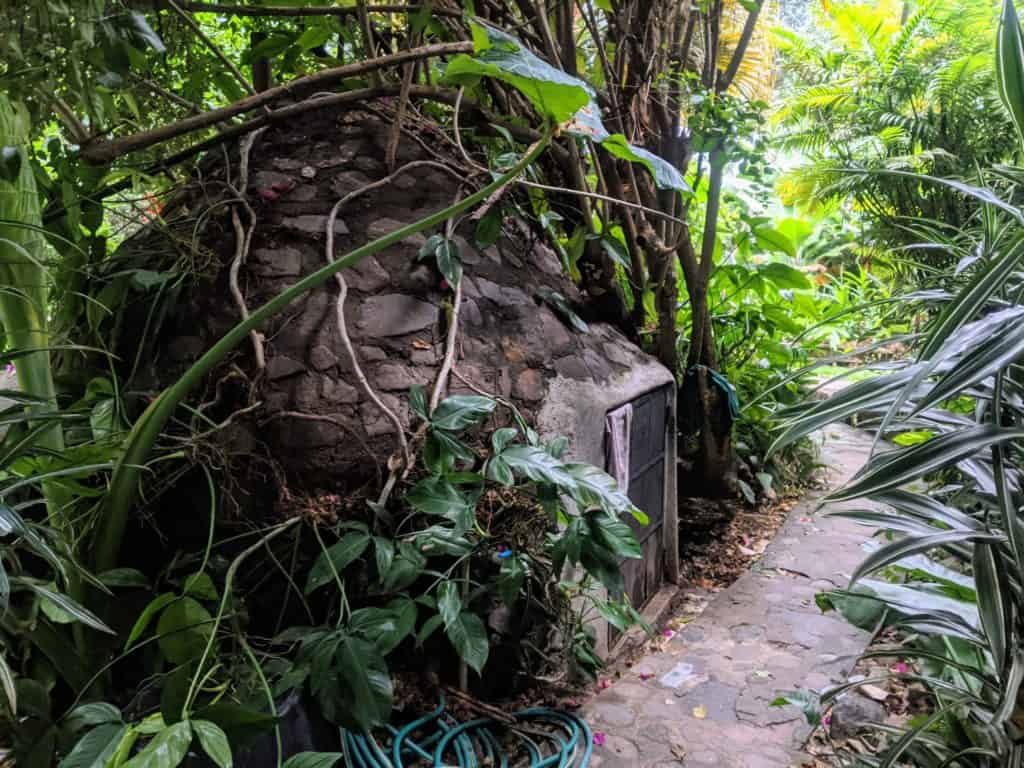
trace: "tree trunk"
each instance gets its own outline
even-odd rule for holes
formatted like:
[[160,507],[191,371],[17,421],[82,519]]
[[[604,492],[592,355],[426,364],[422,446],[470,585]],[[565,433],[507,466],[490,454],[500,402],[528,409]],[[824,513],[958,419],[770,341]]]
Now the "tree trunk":
[[679,424],[683,439],[680,455],[692,457],[678,481],[687,495],[717,498],[734,496],[737,489],[736,463],[732,445],[733,415],[728,392],[717,382],[714,373],[718,366],[716,348],[707,297],[710,279],[724,162],[712,152],[706,220],[699,266],[691,247],[681,254],[690,302],[692,318],[689,350],[686,369],[679,392]]
[[718,498],[735,496],[737,489],[737,473],[732,441],[733,417],[728,394],[716,381],[712,373],[716,367],[714,340],[705,294],[693,303],[694,320],[692,328],[690,353],[679,394],[682,431],[689,445],[692,461],[680,481],[685,495]]

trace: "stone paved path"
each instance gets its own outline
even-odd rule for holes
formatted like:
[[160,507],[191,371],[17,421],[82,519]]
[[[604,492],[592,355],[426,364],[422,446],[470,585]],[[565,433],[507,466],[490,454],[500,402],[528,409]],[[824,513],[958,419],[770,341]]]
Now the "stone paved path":
[[[834,614],[821,614],[813,599],[818,591],[844,585],[856,564],[861,560],[868,529],[823,514],[835,505],[817,509],[819,492],[796,506],[757,566],[715,597],[705,610],[670,641],[664,651],[645,656],[618,681],[586,702],[584,712],[594,729],[605,734],[604,746],[595,748],[594,768],[649,767],[784,768],[802,763],[801,750],[810,730],[797,707],[770,707],[778,692],[803,687],[817,688],[847,679],[855,657],[865,646],[869,637]],[[841,424],[827,428],[821,453],[830,489],[842,484],[866,459],[871,440],[864,433]]]

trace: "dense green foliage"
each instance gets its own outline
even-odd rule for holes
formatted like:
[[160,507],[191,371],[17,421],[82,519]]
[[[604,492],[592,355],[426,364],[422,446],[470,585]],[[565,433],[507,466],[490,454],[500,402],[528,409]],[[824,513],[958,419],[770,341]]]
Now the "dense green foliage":
[[[984,311],[1014,312],[1016,293],[990,286],[955,313],[951,296],[993,274],[1006,281],[1019,253],[1015,170],[996,167],[1019,147],[996,95],[991,18],[977,4],[929,5],[898,25],[890,5],[830,4],[826,37],[806,41],[783,33],[782,140],[771,128],[771,9],[761,3],[559,3],[550,16],[527,3],[492,7],[423,4],[404,12],[287,3],[212,12],[203,3],[162,1],[156,9],[118,0],[32,0],[22,17],[0,19],[0,314],[2,359],[16,366],[20,387],[0,415],[0,685],[6,698],[1,727],[25,766],[173,768],[200,748],[219,766],[279,724],[267,713],[290,691],[304,691],[330,721],[360,730],[388,720],[396,695],[393,672],[429,664],[443,683],[483,679],[498,652],[519,677],[586,675],[600,666],[588,620],[596,614],[623,630],[640,619],[621,591],[620,560],[641,554],[629,522],[645,517],[600,469],[566,460],[564,440],[542,440],[510,403],[481,396],[445,396],[447,370],[430,393],[416,388],[402,396],[413,414],[371,499],[281,495],[279,520],[232,520],[229,468],[209,446],[236,414],[215,422],[193,395],[231,354],[240,354],[267,318],[341,270],[416,232],[431,234],[420,253],[457,298],[464,265],[449,229],[458,213],[479,210],[477,240],[493,242],[508,216],[526,222],[554,248],[585,301],[545,298],[578,333],[589,332],[583,316],[614,324],[655,353],[679,378],[687,458],[702,475],[750,505],[809,474],[814,458],[802,436],[844,410],[803,405],[799,376],[906,337],[925,318],[940,317],[921,354],[941,366],[910,368],[848,392],[895,397],[917,370],[943,397],[909,417],[910,389],[882,431],[901,431],[903,444],[937,433],[964,437],[956,459],[985,465],[966,451],[993,443],[992,429],[968,425],[968,408],[937,408],[960,393],[1017,408],[1012,377],[953,377],[964,333],[984,338]],[[460,201],[339,257],[244,316],[162,394],[140,391],[139,378],[165,313],[213,267],[201,242],[135,257],[115,249],[141,230],[160,227],[164,205],[180,205],[182,189],[259,127],[296,120],[327,102],[387,109],[399,142],[403,120],[459,146],[469,184]],[[928,231],[927,275],[957,263],[935,292],[904,300],[891,267]],[[561,654],[553,661],[527,637],[506,649],[487,623],[500,611],[558,626]],[[174,551],[141,570],[127,566],[123,535],[129,519],[174,532]],[[1004,559],[1002,532],[978,524],[935,541],[961,555],[973,541]],[[134,360],[118,360],[128,302],[151,307]],[[878,171],[914,170],[976,182],[980,167],[995,196]],[[160,519],[162,499],[185,487],[188,509],[176,520]],[[637,17],[653,19],[666,45],[636,39]],[[792,426],[770,453],[772,425],[782,407]],[[787,177],[774,169],[797,149],[806,167]],[[989,366],[1017,350],[993,336]],[[196,242],[214,211],[193,211]],[[246,213],[245,189],[221,209]],[[945,488],[944,511],[966,493]],[[1000,467],[985,472],[997,498]],[[267,583],[281,613],[265,608]],[[976,371],[978,350],[958,370]]]
[[[891,199],[892,212],[919,221],[917,246],[946,256],[934,279],[938,289],[909,297],[927,321],[912,347],[913,355],[870,375],[823,402],[799,404],[786,410],[776,445],[780,447],[831,422],[853,417],[879,435],[875,453],[863,469],[844,487],[830,495],[836,501],[863,500],[864,504],[835,513],[879,530],[879,543],[854,573],[848,588],[819,595],[822,610],[837,610],[862,629],[895,628],[902,641],[899,648],[867,653],[901,660],[891,675],[924,688],[932,701],[928,710],[901,727],[877,723],[878,757],[844,755],[849,764],[937,766],[1015,766],[1021,764],[1022,636],[1024,565],[1021,534],[1021,468],[1024,415],[1020,393],[1022,262],[1024,254],[1020,186],[1024,173],[1017,167],[995,163],[1015,161],[1022,146],[1005,147],[990,137],[1001,131],[1019,143],[1024,109],[1024,51],[1019,20],[1012,0],[1005,1],[996,39],[994,25],[981,28],[997,55],[986,78],[991,93],[978,95],[990,101],[997,89],[1006,111],[982,112],[971,120],[989,123],[957,146],[957,159],[974,158],[979,167],[947,170],[951,178],[903,177],[916,187],[934,190],[918,199],[961,196],[956,210],[969,212],[957,220],[944,209],[933,213]],[[839,698],[872,678],[813,693],[793,693],[779,701],[799,703],[815,720]],[[869,209],[882,225],[897,219]],[[886,175],[875,175],[878,186],[889,184]],[[963,175],[975,177],[976,185],[963,184]]]

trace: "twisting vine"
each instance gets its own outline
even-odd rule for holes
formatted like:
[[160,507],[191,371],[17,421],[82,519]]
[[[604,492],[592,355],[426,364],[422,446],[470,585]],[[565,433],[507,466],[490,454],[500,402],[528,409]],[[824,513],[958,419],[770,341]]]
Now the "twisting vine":
[[511,168],[489,184],[454,204],[357,248],[342,258],[334,261],[302,279],[267,302],[231,329],[184,373],[175,384],[165,390],[152,402],[133,427],[114,473],[106,500],[105,512],[97,529],[95,562],[98,570],[103,571],[116,566],[130,508],[135,498],[139,479],[154,444],[178,405],[250,332],[303,294],[320,285],[340,271],[389,246],[431,227],[438,225],[478,204],[522,172],[541,155],[550,142],[552,134],[551,127],[546,127],[544,133]]

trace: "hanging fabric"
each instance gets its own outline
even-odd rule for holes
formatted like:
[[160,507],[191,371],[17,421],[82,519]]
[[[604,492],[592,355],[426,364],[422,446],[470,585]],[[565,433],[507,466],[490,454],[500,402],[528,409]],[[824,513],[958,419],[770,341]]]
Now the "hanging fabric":
[[609,473],[614,477],[622,492],[628,493],[630,472],[630,442],[633,410],[633,406],[630,402],[618,408],[607,413],[606,420],[606,439],[609,450]]

